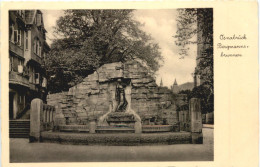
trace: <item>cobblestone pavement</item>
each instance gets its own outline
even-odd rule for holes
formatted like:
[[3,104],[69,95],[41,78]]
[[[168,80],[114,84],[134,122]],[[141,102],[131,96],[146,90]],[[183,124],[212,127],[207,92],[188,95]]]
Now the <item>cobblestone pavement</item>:
[[10,139],[10,162],[86,162],[95,161],[93,162],[126,161],[212,161],[214,156],[213,157],[214,150],[213,145],[213,128],[203,128],[203,132],[204,144],[179,144],[171,145],[149,146],[98,146],[76,145],[65,145],[53,143],[29,143],[27,139]]

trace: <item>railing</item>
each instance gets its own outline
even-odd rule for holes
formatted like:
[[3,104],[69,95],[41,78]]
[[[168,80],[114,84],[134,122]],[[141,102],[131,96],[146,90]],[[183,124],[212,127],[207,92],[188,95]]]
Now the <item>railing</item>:
[[19,72],[10,71],[9,74],[9,83],[13,84],[17,84],[22,85],[28,87],[29,85],[28,77],[27,79],[24,75],[17,73]]
[[33,99],[31,103],[30,122],[30,141],[40,141],[41,136],[41,132],[45,131],[52,130],[54,126],[54,116],[55,108],[52,106],[45,104],[42,103],[44,102],[40,99]]
[[34,53],[31,54],[31,59],[39,63],[40,64],[42,64],[42,60],[39,56]]
[[54,115],[55,107],[45,104],[43,104],[43,126],[45,131],[47,130],[51,130],[53,128],[54,122]]
[[11,51],[18,55],[22,57],[24,57],[23,54],[24,56],[23,49],[21,47],[15,44],[10,41],[9,42],[9,47],[10,51]]
[[23,110],[19,113],[17,115],[16,119],[20,119],[30,108],[30,104],[26,104],[26,105]]

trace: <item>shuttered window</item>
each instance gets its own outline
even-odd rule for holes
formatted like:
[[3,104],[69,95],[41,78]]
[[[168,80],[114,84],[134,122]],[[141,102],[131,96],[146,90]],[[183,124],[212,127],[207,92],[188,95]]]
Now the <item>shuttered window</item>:
[[17,43],[18,41],[18,30],[14,30],[14,42]]
[[26,31],[25,34],[25,49],[28,50],[29,41],[28,40],[28,31]]
[[19,44],[17,45],[21,46],[21,30],[14,30],[14,43]]

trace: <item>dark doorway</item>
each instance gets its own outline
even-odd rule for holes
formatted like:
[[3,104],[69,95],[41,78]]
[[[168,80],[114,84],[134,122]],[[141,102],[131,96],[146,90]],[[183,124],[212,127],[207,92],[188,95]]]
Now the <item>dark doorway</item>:
[[13,119],[13,104],[14,94],[13,93],[9,93],[9,119]]

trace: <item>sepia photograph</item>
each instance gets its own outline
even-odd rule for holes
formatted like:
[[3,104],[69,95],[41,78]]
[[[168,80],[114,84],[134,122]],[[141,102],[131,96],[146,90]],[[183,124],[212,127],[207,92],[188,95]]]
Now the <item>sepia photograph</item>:
[[134,162],[157,161],[214,161],[214,105],[213,36],[213,8],[178,8],[174,9],[75,9],[53,10],[48,9],[22,10],[9,10],[9,48],[9,153],[10,163],[55,162]]

